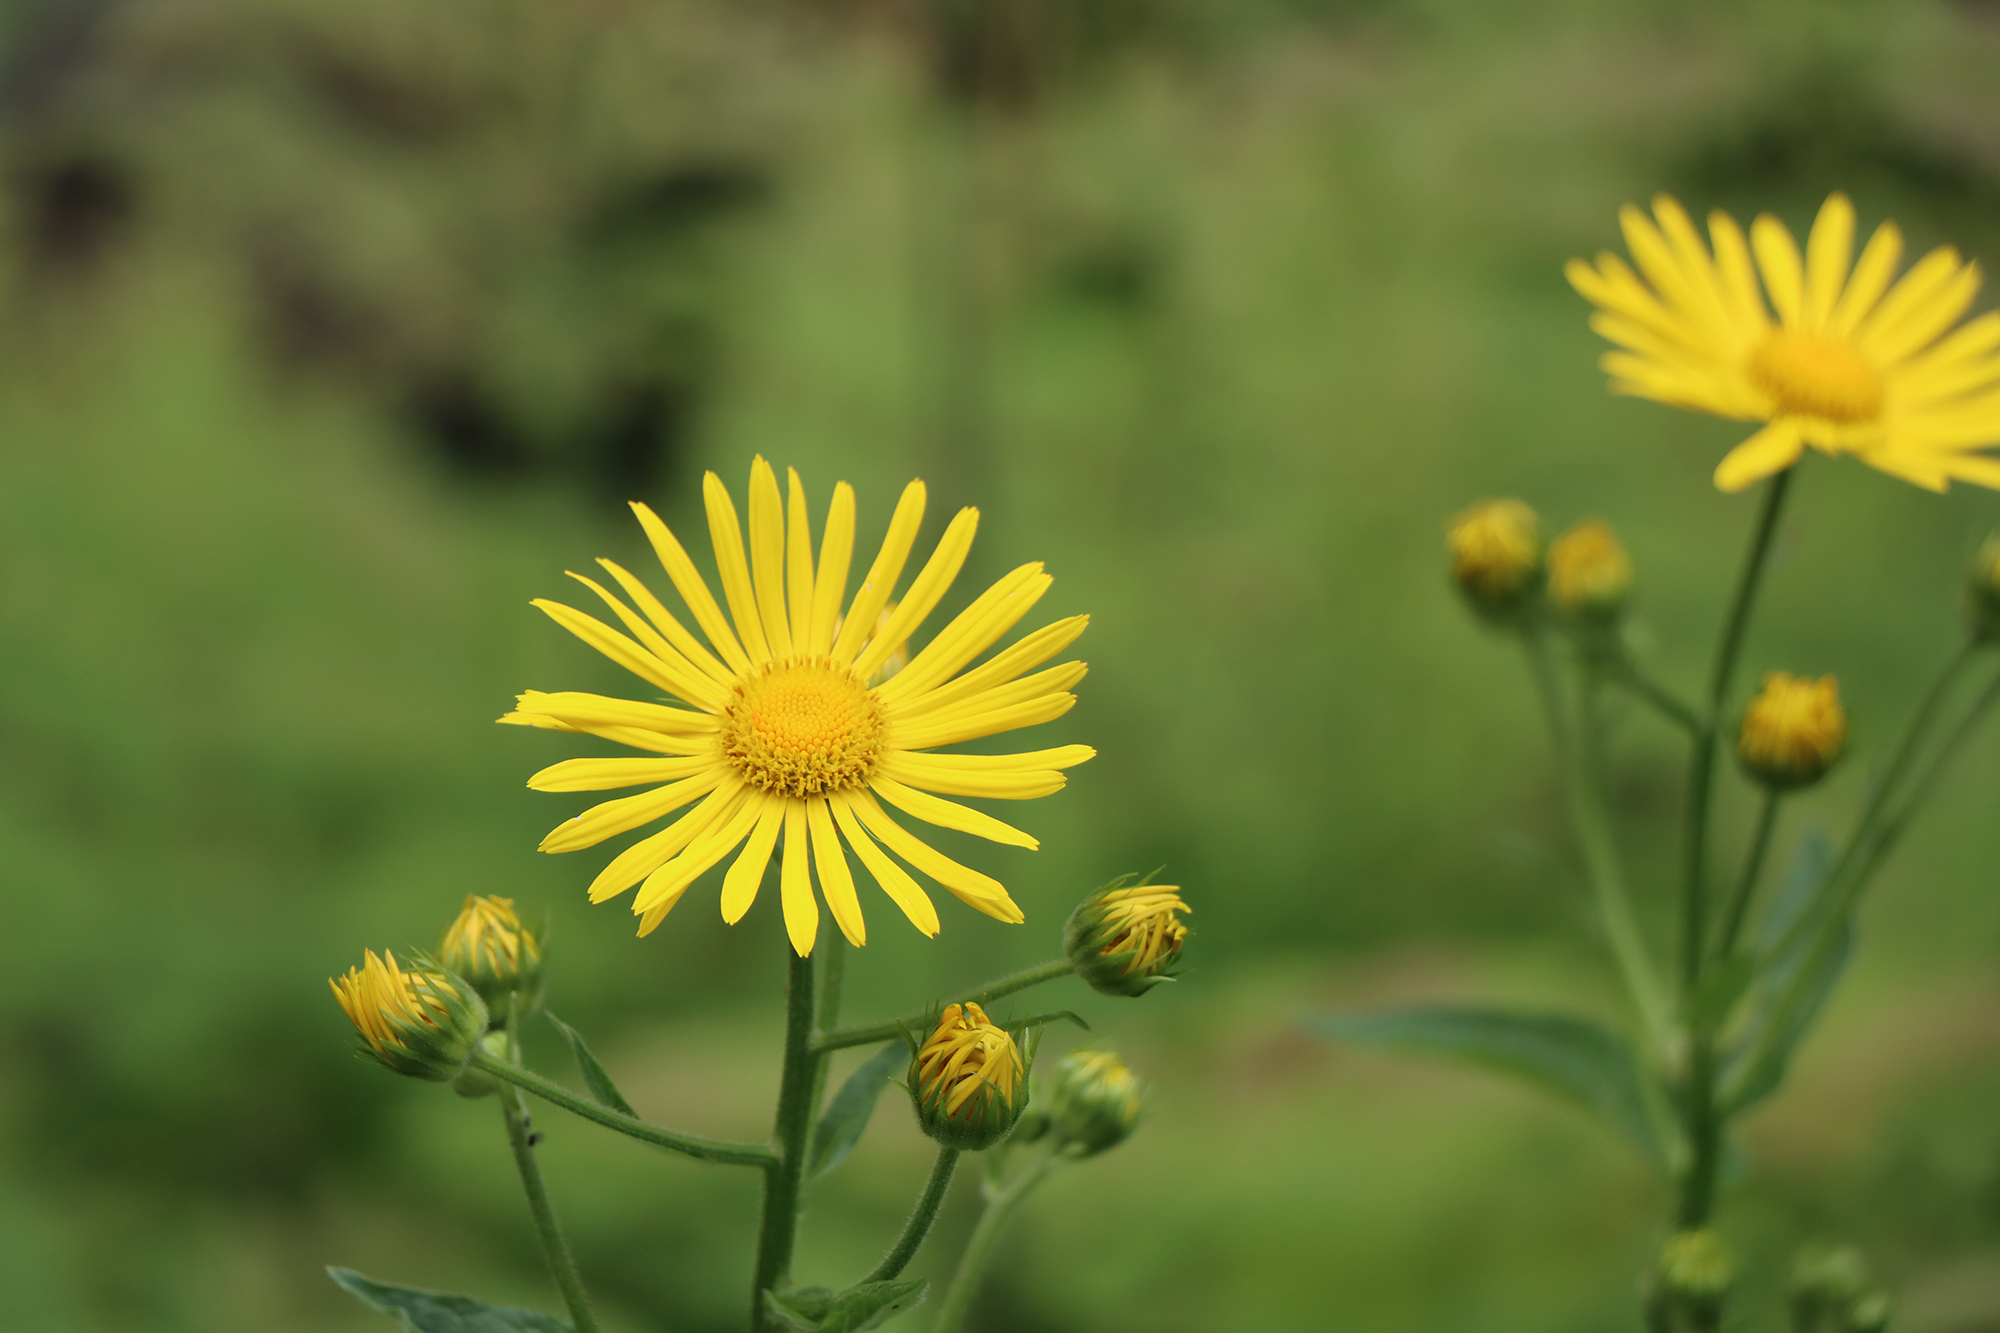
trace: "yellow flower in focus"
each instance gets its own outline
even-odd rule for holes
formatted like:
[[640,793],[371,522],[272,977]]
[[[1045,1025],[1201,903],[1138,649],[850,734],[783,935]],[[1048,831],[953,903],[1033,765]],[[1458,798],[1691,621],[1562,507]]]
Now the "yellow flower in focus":
[[522,923],[511,899],[469,894],[461,911],[444,935],[439,957],[442,965],[474,986],[492,1011],[504,1017],[508,994],[520,991],[525,1008],[531,1008],[540,986],[543,960],[540,945],[533,933]]
[[1746,710],[1739,733],[1738,756],[1747,773],[1772,787],[1787,788],[1809,785],[1823,775],[1841,755],[1847,739],[1847,718],[1839,701],[1837,681],[1831,674],[1814,681],[1779,672],[1766,673],[1761,691]]
[[978,1003],[946,1005],[935,1028],[914,1057],[909,1076],[910,1087],[925,1134],[949,1146],[973,1152],[989,1146],[1006,1136],[1028,1102],[1026,1067],[1017,1043],[1009,1033],[991,1023]]
[[1980,281],[1979,269],[1948,246],[1931,251],[1892,285],[1904,243],[1893,223],[1880,225],[1854,261],[1855,211],[1846,196],[1836,192],[1821,207],[1802,256],[1790,232],[1769,214],[1756,218],[1747,240],[1734,220],[1719,211],[1708,216],[1711,251],[1675,199],[1657,195],[1651,218],[1629,205],[1619,215],[1638,273],[1607,251],[1592,264],[1572,259],[1565,272],[1573,286],[1598,308],[1591,327],[1621,348],[1601,359],[1614,390],[1725,418],[1767,423],[1727,455],[1714,473],[1717,487],[1732,493],[1793,465],[1808,445],[1830,455],[1852,454],[1870,466],[1938,492],[1954,479],[2000,488],[2000,460],[1975,452],[2000,442],[2000,315],[1988,313],[1952,329],[1970,306]]
[[1446,528],[1450,575],[1475,609],[1488,616],[1503,617],[1521,608],[1539,583],[1543,571],[1544,549],[1540,519],[1531,508],[1516,499],[1483,501],[1456,515]]
[[1550,545],[1547,558],[1549,593],[1558,608],[1573,615],[1612,615],[1622,608],[1633,579],[1633,567],[1629,554],[1610,528],[1600,521],[1589,520],[1571,527]]
[[400,966],[390,950],[379,956],[366,950],[363,965],[329,984],[339,1005],[358,1031],[367,1052],[394,1072],[444,1082],[462,1072],[473,1045],[486,1030],[487,1012],[477,992],[463,990],[437,968],[422,962],[408,970]]
[[573,759],[536,773],[528,785],[542,791],[590,791],[656,783],[652,791],[603,803],[552,830],[541,850],[573,852],[693,806],[670,826],[626,848],[595,878],[588,896],[600,903],[635,887],[641,935],[654,929],[698,876],[742,848],[721,884],[721,914],[732,924],[748,912],[782,833],[781,900],[789,938],[800,957],[812,951],[819,917],[810,871],[845,937],[864,944],[865,925],[844,848],[849,848],[920,931],[935,936],[940,924],[930,899],[891,852],[985,914],[1013,923],[1024,917],[1001,883],[940,854],[887,811],[1032,850],[1034,837],[943,795],[1030,800],[1062,789],[1065,770],[1094,756],[1089,746],[1071,745],[1011,755],[933,754],[939,748],[1053,720],[1068,711],[1086,666],[1074,661],[1035,671],[1080,636],[1089,618],[1076,616],[1045,626],[974,666],[1036,603],[1053,581],[1038,562],[1018,567],[976,599],[891,676],[881,676],[948,591],[972,543],[978,511],[962,509],[884,621],[924,515],[925,487],[914,481],[905,489],[879,554],[847,601],[856,509],[850,486],[836,486],[815,561],[803,488],[794,470],[784,499],[770,465],[758,457],[750,475],[748,552],[734,503],[713,472],[704,478],[707,515],[728,616],[673,533],[646,506],[632,506],[706,643],[697,638],[640,580],[609,560],[599,560],[631,604],[589,578],[573,575],[608,606],[626,632],[556,602],[534,603],[561,625],[675,701],[667,705],[581,693],[524,693],[504,722],[593,735],[652,753],[650,758]]
[[1065,926],[1065,952],[1077,974],[1100,993],[1136,997],[1162,981],[1171,979],[1170,971],[1179,958],[1188,933],[1179,917],[1190,910],[1180,896],[1178,886],[1129,885],[1121,879],[1089,895],[1072,913]]

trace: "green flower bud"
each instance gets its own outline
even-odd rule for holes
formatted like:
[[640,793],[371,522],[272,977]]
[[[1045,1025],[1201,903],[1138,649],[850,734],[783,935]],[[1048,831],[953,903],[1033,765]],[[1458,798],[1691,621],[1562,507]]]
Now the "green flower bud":
[[1551,544],[1547,553],[1548,589],[1551,600],[1563,613],[1581,619],[1603,621],[1615,619],[1623,610],[1635,574],[1630,556],[1611,529],[1601,521],[1589,520],[1571,527]]
[[1543,579],[1545,552],[1540,519],[1532,509],[1516,499],[1484,501],[1460,513],[1446,526],[1450,576],[1475,611],[1486,619],[1502,622],[1517,618],[1531,606]]
[[1129,885],[1121,878],[1088,896],[1071,914],[1064,927],[1064,950],[1077,974],[1096,990],[1107,995],[1135,997],[1170,977],[1188,935],[1178,916],[1188,911],[1177,886]]
[[544,964],[539,940],[522,924],[511,899],[469,894],[461,911],[444,935],[439,957],[443,967],[468,981],[479,992],[495,1022],[504,1025],[512,996],[519,994],[520,1012],[524,1018],[540,1006]]
[[344,978],[329,981],[335,997],[361,1036],[360,1051],[397,1073],[438,1082],[452,1081],[466,1068],[472,1048],[486,1030],[488,1013],[477,991],[427,957],[419,955],[413,968],[403,969],[388,950],[380,958],[370,949],[361,968],[351,968]]
[[1722,1309],[1734,1281],[1734,1262],[1714,1231],[1705,1229],[1678,1232],[1663,1245],[1651,1280],[1646,1309],[1651,1327],[1670,1333],[1718,1328]]
[[1782,672],[1766,673],[1762,689],[1746,710],[1739,729],[1738,758],[1745,772],[1757,781],[1775,789],[1785,790],[1807,786],[1819,780],[1842,754],[1847,738],[1847,719],[1839,700],[1837,681],[1831,674],[1812,681]]
[[2000,532],[1987,538],[1978,551],[1967,574],[1966,583],[1966,602],[1968,620],[1974,636],[1984,643],[2000,640]]
[[1871,1290],[1867,1263],[1861,1252],[1853,1246],[1814,1246],[1801,1251],[1795,1263],[1790,1282],[1790,1307],[1793,1326],[1797,1333],[1860,1333],[1878,1318],[1885,1326],[1890,1311],[1887,1298]]
[[1052,1127],[1064,1145],[1076,1147],[1078,1156],[1091,1156],[1115,1146],[1131,1135],[1139,1122],[1142,1092],[1136,1079],[1117,1054],[1105,1051],[1081,1051],[1072,1053],[1057,1063],[1048,1083],[1048,1114]]
[[1006,1137],[1026,1108],[1029,1098],[1028,1072],[1019,1047],[1012,1035],[992,1024],[977,1003],[947,1005],[930,1036],[917,1051],[907,1078],[920,1125],[928,1136],[945,1145],[970,1152],[987,1148]]

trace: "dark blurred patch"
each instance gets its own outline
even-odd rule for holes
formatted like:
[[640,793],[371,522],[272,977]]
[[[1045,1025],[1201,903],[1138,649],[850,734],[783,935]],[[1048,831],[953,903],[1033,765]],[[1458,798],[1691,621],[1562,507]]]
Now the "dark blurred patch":
[[2000,205],[2000,177],[1964,149],[1901,117],[1867,73],[1840,59],[1824,55],[1805,64],[1789,76],[1766,81],[1764,93],[1748,107],[1731,107],[1684,155],[1677,176],[1695,194],[1769,194],[1785,187],[1825,189],[1831,181],[1851,190],[1873,182],[1896,186],[1927,197],[1942,213],[1989,219]]
[[406,408],[407,415],[434,456],[461,475],[493,479],[523,476],[533,470],[534,456],[523,431],[517,427],[497,398],[487,392],[470,371],[455,368],[423,377],[411,388]]
[[288,53],[300,86],[307,90],[343,124],[366,135],[405,146],[430,146],[442,142],[467,123],[471,116],[436,80],[426,80],[420,72],[397,70],[359,54],[333,48],[317,35],[303,34]]
[[22,4],[27,13],[11,15],[10,36],[15,29],[21,34],[9,54],[0,60],[0,117],[16,120],[34,115],[59,97],[74,76],[89,65],[103,20],[125,0],[43,0],[38,4]]
[[583,235],[588,242],[612,246],[650,242],[709,223],[767,201],[772,191],[768,174],[750,163],[718,160],[675,165],[654,176],[611,191],[595,212],[587,217]]
[[697,384],[663,374],[654,378],[612,387],[604,395],[602,417],[584,441],[599,492],[614,503],[654,493],[684,447],[699,396]]
[[380,345],[382,321],[355,291],[338,283],[286,244],[252,243],[247,260],[257,315],[265,333],[260,345],[281,365],[294,370],[317,364],[358,362]]
[[23,223],[22,241],[33,273],[51,268],[72,272],[93,267],[126,235],[139,212],[139,190],[130,168],[106,156],[82,154],[34,164],[20,174],[14,186]]
[[1153,306],[1159,292],[1163,264],[1154,249],[1133,238],[1108,238],[1099,242],[1079,246],[1060,256],[1051,266],[1051,280],[1057,295],[1076,301],[1135,313]]

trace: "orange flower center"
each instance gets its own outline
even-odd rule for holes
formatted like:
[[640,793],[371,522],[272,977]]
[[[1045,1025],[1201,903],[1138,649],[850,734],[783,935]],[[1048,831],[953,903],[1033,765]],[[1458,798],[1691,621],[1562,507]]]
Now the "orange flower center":
[[777,794],[804,797],[864,786],[881,752],[882,722],[867,687],[848,669],[822,656],[773,662],[739,681],[725,714],[721,752],[748,785]]
[[1853,424],[1877,420],[1883,407],[1884,388],[1880,374],[1852,345],[1839,340],[1778,330],[1750,353],[1746,369],[1751,380],[1774,400],[1778,415],[1810,416],[1841,424]]

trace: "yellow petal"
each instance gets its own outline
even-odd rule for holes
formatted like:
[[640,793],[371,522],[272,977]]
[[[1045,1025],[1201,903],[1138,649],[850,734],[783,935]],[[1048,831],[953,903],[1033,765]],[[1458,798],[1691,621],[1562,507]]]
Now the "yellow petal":
[[774,473],[768,462],[758,455],[753,460],[749,492],[749,519],[751,566],[757,611],[772,656],[780,658],[791,656],[793,651],[785,599],[784,510]]
[[1731,493],[1740,492],[1761,479],[1782,471],[1796,462],[1803,450],[1803,439],[1797,426],[1787,419],[1772,422],[1727,454],[1715,471],[1714,481],[1718,489]]
[[710,471],[704,478],[704,500],[720,579],[736,630],[752,664],[760,665],[771,660],[772,654],[760,617],[745,555],[741,531],[734,504],[720,478]]
[[878,884],[922,933],[934,939],[939,932],[940,924],[934,905],[917,883],[879,848],[859,823],[844,795],[836,794],[829,797],[828,804],[842,832]]
[[943,597],[962,566],[974,538],[979,512],[971,507],[960,510],[946,530],[932,556],[898,604],[880,633],[871,638],[852,666],[856,674],[864,679],[874,674],[909,637]]
[[899,699],[893,708],[899,717],[916,717],[979,696],[988,690],[1000,687],[1067,648],[1088,626],[1088,616],[1076,616],[1055,622],[1028,635],[974,670],[913,698]]
[[820,557],[814,584],[810,634],[806,651],[814,655],[831,653],[834,628],[844,596],[853,547],[855,524],[855,503],[853,490],[845,481],[836,485],[822,535]]
[[670,909],[692,883],[736,848],[755,827],[763,803],[747,790],[711,824],[710,831],[691,843],[680,855],[654,871],[641,886],[634,903],[634,912],[645,916],[657,909]]
[[1751,239],[1766,289],[1782,323],[1789,328],[1799,328],[1803,302],[1803,270],[1796,244],[1788,230],[1774,217],[1766,213],[1754,220],[1751,231]]
[[1901,255],[1903,238],[1895,224],[1885,222],[1878,227],[1865,247],[1844,292],[1828,320],[1829,331],[1838,335],[1851,335],[1862,320],[1868,316],[1887,289]]
[[872,791],[910,815],[934,824],[983,837],[996,842],[1037,850],[1040,844],[1035,838],[1001,821],[965,806],[925,793],[878,774],[870,783]]
[[925,504],[926,491],[922,481],[912,481],[905,489],[894,512],[881,549],[856,595],[831,652],[832,658],[844,664],[850,662],[873,630],[875,622],[892,593],[920,528]]
[[643,784],[670,782],[716,768],[716,761],[707,755],[666,759],[620,758],[580,758],[563,761],[539,771],[528,780],[527,786],[533,790],[555,792],[598,791]]
[[878,696],[885,701],[919,694],[950,677],[1003,636],[1029,612],[1054,582],[1038,562],[1022,566],[1001,579],[949,623],[921,652],[878,690]]
[[647,621],[595,581],[572,571],[566,571],[567,575],[590,589],[621,621],[636,638],[664,674],[669,692],[699,707],[718,712],[728,699],[728,691],[692,663]]
[[757,825],[749,837],[744,850],[725,877],[720,903],[723,920],[733,925],[746,914],[758,893],[785,815],[784,800],[766,797],[762,803]]
[[848,798],[849,806],[862,825],[888,848],[939,883],[963,901],[990,916],[1013,924],[1026,919],[998,881],[957,863],[910,834],[879,808],[870,794],[856,791]]
[[1801,323],[1809,330],[1822,330],[1828,325],[1847,278],[1852,252],[1855,218],[1852,203],[1844,193],[1835,192],[1828,197],[1816,218],[1807,240]]
[[698,669],[726,691],[737,675],[704,646],[639,579],[609,559],[599,558],[597,563],[613,577],[672,645]]
[[858,947],[866,944],[866,929],[854,885],[826,799],[806,801],[807,817],[811,835],[814,862],[828,906],[843,934],[850,943]]
[[697,799],[717,786],[723,780],[720,771],[712,771],[633,796],[604,802],[565,822],[549,833],[539,845],[539,850],[552,854],[580,850],[659,818]]
[[635,502],[631,505],[671,581],[724,662],[738,675],[747,672],[752,664],[693,562],[665,524],[646,505]]

